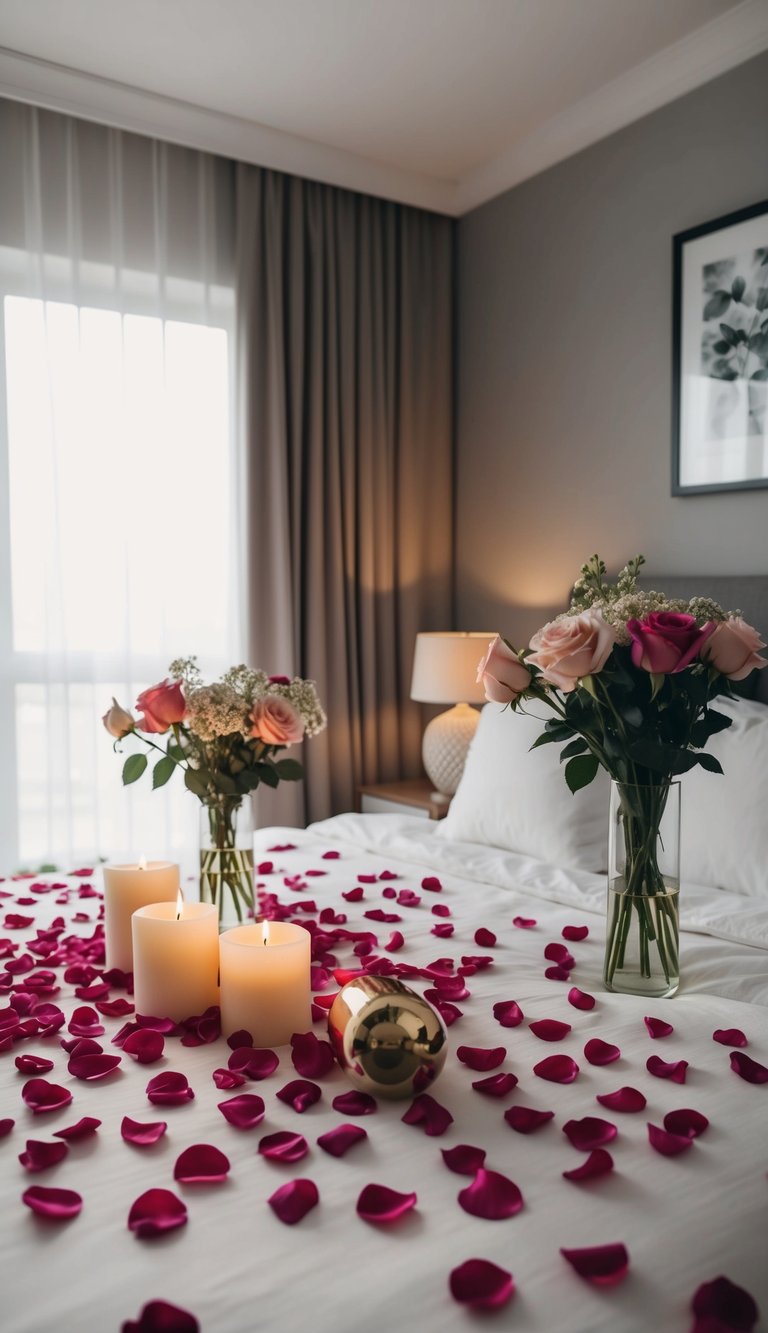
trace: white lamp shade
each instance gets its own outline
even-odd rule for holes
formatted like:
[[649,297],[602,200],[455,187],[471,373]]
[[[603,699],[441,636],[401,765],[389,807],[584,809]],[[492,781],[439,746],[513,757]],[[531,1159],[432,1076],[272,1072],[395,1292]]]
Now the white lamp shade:
[[411,698],[416,701],[436,704],[485,703],[484,687],[476,680],[478,664],[495,635],[493,632],[436,632],[417,634],[411,690]]

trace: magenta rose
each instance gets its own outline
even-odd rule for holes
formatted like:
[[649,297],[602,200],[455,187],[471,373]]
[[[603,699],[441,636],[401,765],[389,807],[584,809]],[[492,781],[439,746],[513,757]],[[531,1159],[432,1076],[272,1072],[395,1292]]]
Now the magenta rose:
[[143,715],[136,724],[140,730],[151,733],[165,733],[172,724],[181,722],[185,718],[186,706],[179,681],[166,680],[140,693],[135,706]]
[[699,628],[694,617],[686,613],[660,611],[647,614],[642,620],[632,619],[627,622],[627,629],[632,638],[631,653],[633,664],[649,672],[661,674],[673,674],[683,670],[698,657],[704,644],[714,631],[714,622],[707,622],[703,627]]
[[249,716],[253,724],[251,736],[269,745],[286,746],[301,741],[305,728],[304,720],[296,708],[286,699],[279,695],[268,695],[256,701]]
[[703,656],[715,669],[730,679],[737,680],[744,679],[754,668],[762,668],[768,665],[768,659],[758,656],[758,650],[766,646],[755,629],[744,621],[740,616],[731,616],[727,620],[716,625],[707,643]]
[[600,672],[612,650],[616,639],[615,629],[605,621],[599,609],[591,608],[576,615],[568,615],[546,625],[531,638],[530,647],[534,650],[526,660],[538,666],[544,678],[565,692],[572,692],[581,678]]
[[505,704],[511,702],[527,689],[531,682],[531,674],[521,662],[515,652],[497,635],[478,665],[476,681],[484,686],[486,700]]

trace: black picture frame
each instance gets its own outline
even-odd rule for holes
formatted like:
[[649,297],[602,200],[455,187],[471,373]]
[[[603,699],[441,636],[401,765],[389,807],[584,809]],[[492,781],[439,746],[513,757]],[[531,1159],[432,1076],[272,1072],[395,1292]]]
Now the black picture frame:
[[768,199],[674,235],[673,243],[672,494],[678,496],[768,487],[768,204]]

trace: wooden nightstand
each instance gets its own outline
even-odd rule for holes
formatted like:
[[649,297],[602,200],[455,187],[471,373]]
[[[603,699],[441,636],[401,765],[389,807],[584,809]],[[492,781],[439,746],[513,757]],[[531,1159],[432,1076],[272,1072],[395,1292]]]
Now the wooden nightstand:
[[362,786],[357,790],[361,813],[398,813],[438,820],[446,815],[451,801],[450,797],[436,794],[429,779],[425,778]]

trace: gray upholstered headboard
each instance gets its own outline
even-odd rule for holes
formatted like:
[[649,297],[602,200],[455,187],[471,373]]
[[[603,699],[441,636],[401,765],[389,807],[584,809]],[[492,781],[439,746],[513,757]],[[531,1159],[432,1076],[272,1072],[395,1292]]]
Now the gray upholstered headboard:
[[[762,639],[768,643],[768,575],[667,576],[655,575],[638,579],[638,586],[647,589],[657,588],[672,597],[690,598],[696,596],[710,596],[727,610],[739,610],[746,621],[757,629]],[[768,704],[768,667],[750,674],[737,691],[745,696]]]

